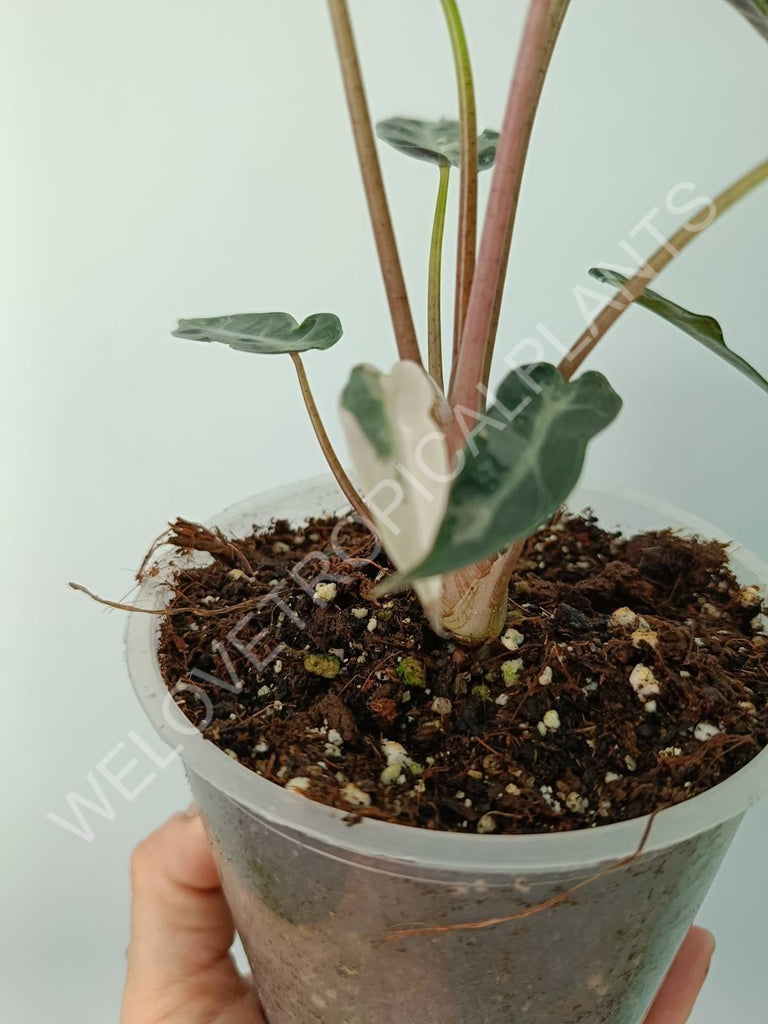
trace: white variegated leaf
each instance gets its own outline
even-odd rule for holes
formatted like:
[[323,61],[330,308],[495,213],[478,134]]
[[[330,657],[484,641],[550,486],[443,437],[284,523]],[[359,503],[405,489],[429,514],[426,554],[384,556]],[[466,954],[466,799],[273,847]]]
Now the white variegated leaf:
[[[461,151],[461,130],[458,121],[444,119],[433,121],[402,117],[394,117],[379,122],[376,126],[376,132],[379,138],[400,152],[420,160],[442,166],[460,167]],[[494,164],[500,133],[486,129],[477,139],[478,171],[489,168]]]
[[277,354],[329,348],[341,338],[343,332],[341,322],[335,314],[323,313],[313,314],[300,323],[289,314],[280,312],[268,312],[220,316],[180,320],[177,329],[171,333],[175,337],[199,341],[223,343],[236,350],[259,354]]
[[[416,362],[400,361],[388,375],[368,366],[356,366],[342,395],[341,417],[356,470],[387,554],[401,573],[421,564],[431,550],[444,515],[451,483],[447,445],[438,420],[443,399],[429,375]],[[442,631],[442,579],[436,576],[416,581],[415,588],[433,628]]]

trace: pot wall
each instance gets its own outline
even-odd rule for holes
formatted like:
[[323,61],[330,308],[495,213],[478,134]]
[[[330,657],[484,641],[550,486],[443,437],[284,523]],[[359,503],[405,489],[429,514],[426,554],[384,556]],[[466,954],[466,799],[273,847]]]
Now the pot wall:
[[607,864],[571,871],[506,873],[422,872],[393,860],[347,856],[309,841],[298,832],[277,828],[191,773],[192,793],[205,818],[224,885],[270,1024],[458,1024],[639,1024],[710,885],[740,822],[739,816],[668,850],[656,851],[580,890],[564,903],[523,920],[481,929],[387,941],[389,930],[422,924],[456,924],[515,914],[572,887]]
[[[160,736],[180,753],[207,825],[224,886],[271,1024],[511,1024],[638,1024],[699,907],[747,808],[768,789],[768,750],[714,789],[657,815],[641,857],[572,894],[566,902],[522,920],[476,930],[453,931],[388,941],[390,930],[422,925],[449,925],[511,915],[536,906],[636,852],[648,819],[548,835],[504,836],[439,833],[366,819],[353,827],[344,823],[344,814],[277,787],[228,757],[193,728],[169,695],[156,660],[159,616],[132,614],[127,625],[127,663],[138,696]],[[300,522],[308,515],[332,513],[341,500],[335,484],[322,478],[245,501],[216,517],[213,524],[238,536],[278,515]],[[672,526],[725,540],[714,527],[673,508],[633,495],[583,490],[574,496],[573,507],[593,507],[606,527],[635,531]],[[145,607],[163,608],[169,596],[163,582],[174,566],[167,558],[142,588],[138,599]],[[732,547],[732,564],[743,583],[767,583],[768,567],[751,553]]]

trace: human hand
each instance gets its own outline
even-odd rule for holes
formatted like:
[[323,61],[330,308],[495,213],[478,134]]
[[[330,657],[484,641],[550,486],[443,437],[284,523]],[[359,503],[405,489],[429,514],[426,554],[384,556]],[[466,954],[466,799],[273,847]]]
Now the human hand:
[[[138,846],[132,860],[132,917],[127,979],[120,1024],[266,1024],[250,982],[240,976],[229,953],[235,931],[199,815],[193,811],[175,816]],[[707,974],[714,947],[713,936],[700,928],[693,928],[686,938],[643,1024],[685,1024]]]
[[694,926],[688,933],[643,1024],[684,1024],[688,1021],[699,993],[707,976],[715,946],[714,935],[703,929]]
[[176,815],[138,845],[131,860],[132,908],[128,968],[120,1024],[266,1024],[251,984],[241,977],[229,952],[236,934],[199,814],[193,809]]

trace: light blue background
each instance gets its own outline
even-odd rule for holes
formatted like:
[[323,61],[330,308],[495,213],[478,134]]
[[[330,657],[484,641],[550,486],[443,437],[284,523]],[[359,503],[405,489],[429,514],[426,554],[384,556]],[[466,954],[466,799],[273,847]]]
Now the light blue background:
[[[4,340],[0,395],[3,578],[0,641],[3,695],[3,932],[0,949],[0,1010],[5,1021],[86,1023],[116,1020],[127,939],[129,849],[187,797],[179,765],[168,767],[130,804],[118,797],[112,822],[91,816],[96,838],[89,845],[46,820],[71,790],[87,791],[86,774],[133,730],[158,749],[129,691],[120,652],[123,620],[65,589],[70,578],[117,599],[131,590],[132,573],[152,537],[176,514],[202,519],[244,495],[322,471],[288,360],[258,360],[168,337],[176,317],[273,308],[304,315],[327,308],[342,316],[347,337],[336,349],[306,359],[331,434],[342,443],[333,406],[352,361],[390,365],[394,350],[343,105],[324,4],[317,0],[133,0],[4,0],[0,8],[0,223],[0,326]],[[583,325],[572,291],[596,260],[622,260],[620,240],[682,180],[711,195],[765,156],[768,48],[721,0],[574,0],[547,86],[527,171],[500,336],[503,351],[541,322],[568,341]],[[649,492],[706,517],[767,557],[766,397],[684,337],[636,309],[625,317],[589,364],[604,371],[627,403],[618,424],[593,447],[586,478]],[[768,804],[751,813],[700,916],[718,935],[718,952],[693,1024],[758,1021],[765,1011]],[[768,372],[765,326],[767,187],[699,239],[662,278],[663,291],[698,310],[718,315],[734,348]],[[453,73],[437,0],[357,0],[353,5],[374,114],[451,115],[455,109]],[[525,6],[521,0],[473,0],[464,4],[477,73],[481,126],[498,126]],[[421,327],[435,172],[386,152],[383,161],[411,292]],[[130,785],[147,775],[149,762],[141,754]],[[663,211],[657,225],[671,231],[681,220]]]

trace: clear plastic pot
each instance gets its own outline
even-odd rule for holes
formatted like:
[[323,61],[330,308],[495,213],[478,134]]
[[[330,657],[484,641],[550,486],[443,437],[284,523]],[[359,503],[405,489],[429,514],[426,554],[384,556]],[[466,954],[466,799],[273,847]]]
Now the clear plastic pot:
[[[717,788],[657,815],[643,854],[626,866],[590,883],[557,906],[512,923],[390,940],[392,929],[474,922],[512,915],[550,899],[638,850],[647,818],[567,833],[524,836],[457,835],[366,820],[352,827],[342,822],[343,814],[265,781],[226,755],[195,730],[169,697],[155,656],[160,617],[134,613],[127,625],[127,662],[137,695],[163,740],[180,750],[196,801],[205,818],[225,888],[270,1024],[522,1024],[638,1024],[706,893],[746,809],[768,789],[768,749]],[[323,478],[269,493],[229,508],[213,522],[235,536],[280,515],[300,524],[309,515],[335,512],[342,503],[335,485]],[[694,517],[633,494],[582,490],[572,497],[571,507],[594,507],[603,525],[633,531],[672,526],[713,538],[723,534]],[[744,583],[766,583],[768,567],[751,553],[734,548],[731,561]],[[158,574],[142,588],[139,604],[161,608],[169,599],[163,580],[170,563],[160,560]]]

